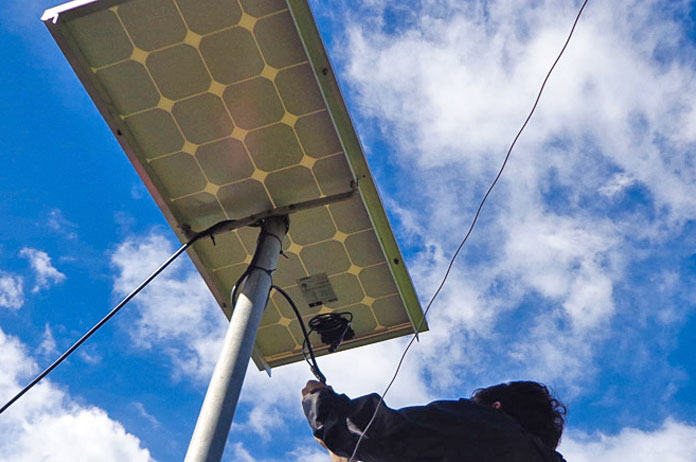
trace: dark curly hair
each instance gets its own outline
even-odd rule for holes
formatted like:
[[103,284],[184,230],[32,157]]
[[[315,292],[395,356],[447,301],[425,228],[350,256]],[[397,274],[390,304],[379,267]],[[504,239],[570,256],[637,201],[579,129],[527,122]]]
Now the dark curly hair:
[[566,406],[552,396],[549,390],[544,384],[528,381],[515,381],[475,390],[472,395],[472,400],[485,405],[491,405],[497,401],[501,403],[501,410],[518,421],[526,431],[535,435],[551,448],[555,449],[559,443],[565,422],[564,416],[568,413]]

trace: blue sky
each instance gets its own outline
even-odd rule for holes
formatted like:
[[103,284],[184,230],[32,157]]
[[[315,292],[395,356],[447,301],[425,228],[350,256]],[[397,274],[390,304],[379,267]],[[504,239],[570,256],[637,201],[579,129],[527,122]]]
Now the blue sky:
[[[412,351],[387,402],[397,407],[468,395],[476,387],[525,377],[548,383],[569,406],[568,427],[560,449],[570,461],[689,461],[696,449],[696,335],[696,165],[696,64],[695,3],[691,1],[590,1],[580,25],[508,167],[430,317],[431,330]],[[578,5],[576,1],[404,1],[365,0],[361,2],[311,2],[417,290],[424,301],[428,300],[570,27]],[[53,1],[12,1],[0,20],[2,70],[0,205],[0,380],[0,400],[4,401],[85,331],[175,248],[175,237],[38,17]],[[39,386],[0,418],[0,461],[69,460],[183,460],[226,320],[189,262],[183,259]],[[302,419],[298,391],[311,374],[300,364],[277,369],[272,379],[250,367],[224,461],[327,461]],[[354,396],[383,389],[405,343],[400,339],[323,358],[321,365],[334,388]]]

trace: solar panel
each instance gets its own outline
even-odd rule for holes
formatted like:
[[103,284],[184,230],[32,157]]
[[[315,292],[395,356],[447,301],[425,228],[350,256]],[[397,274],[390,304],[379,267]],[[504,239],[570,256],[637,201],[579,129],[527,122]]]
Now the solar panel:
[[[180,240],[223,220],[242,219],[282,208],[295,208],[274,279],[297,303],[306,321],[318,313],[351,311],[356,335],[341,347],[348,348],[397,337],[414,331],[422,319],[422,311],[377,192],[313,18],[306,0],[78,0],[47,10],[42,18]],[[231,314],[229,298],[234,283],[250,263],[259,229],[242,228],[195,243],[189,255],[228,318]],[[302,334],[296,317],[283,298],[271,296],[258,333],[253,358],[260,370],[301,360]],[[318,354],[327,353],[316,335],[311,334]]]

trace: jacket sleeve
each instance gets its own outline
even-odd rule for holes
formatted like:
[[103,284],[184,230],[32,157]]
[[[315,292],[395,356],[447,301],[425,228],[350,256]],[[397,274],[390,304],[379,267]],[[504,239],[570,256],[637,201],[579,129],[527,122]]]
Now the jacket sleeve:
[[343,457],[350,457],[361,434],[374,414],[378,404],[380,409],[374,421],[363,438],[357,455],[358,459],[366,461],[377,460],[394,455],[393,437],[403,430],[408,425],[406,420],[398,412],[387,407],[384,403],[380,403],[380,395],[372,394],[351,400],[344,394],[339,395],[328,389],[321,389],[303,397],[303,409],[315,436],[323,441],[332,452]]

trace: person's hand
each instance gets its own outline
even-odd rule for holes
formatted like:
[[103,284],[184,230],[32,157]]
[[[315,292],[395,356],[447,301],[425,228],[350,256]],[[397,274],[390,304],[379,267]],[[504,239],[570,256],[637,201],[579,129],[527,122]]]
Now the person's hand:
[[320,446],[328,451],[329,451],[329,457],[331,458],[331,462],[348,462],[348,458],[339,456],[330,451],[332,450],[328,448],[324,442],[315,436],[314,439],[318,441],[316,442],[322,445]]
[[330,461],[333,462],[348,462],[349,459],[337,455],[332,452],[320,438],[314,437],[314,438],[321,446],[327,450],[330,456]]
[[305,386],[302,390],[302,395],[303,397],[314,392],[315,391],[322,388],[330,389],[330,387],[325,384],[315,380],[309,380]]

